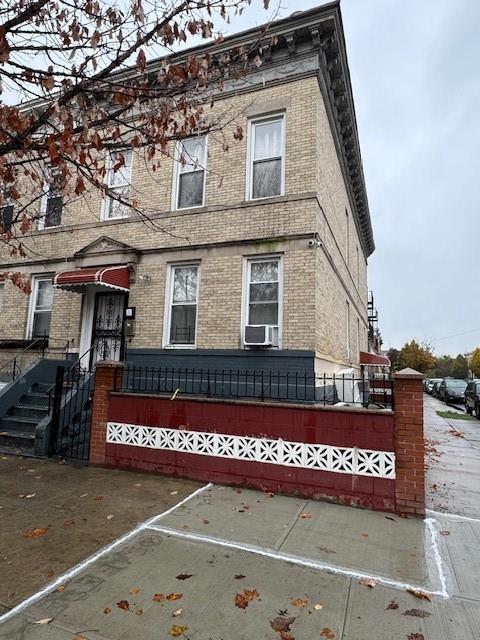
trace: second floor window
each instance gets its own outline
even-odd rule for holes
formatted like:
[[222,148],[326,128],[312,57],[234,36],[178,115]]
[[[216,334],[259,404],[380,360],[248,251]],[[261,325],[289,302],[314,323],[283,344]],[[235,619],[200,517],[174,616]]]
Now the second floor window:
[[204,202],[206,167],[207,156],[206,151],[206,136],[200,136],[183,140],[177,143],[174,183],[174,209],[180,209],[203,206]]
[[61,225],[63,205],[62,178],[59,174],[53,174],[44,187],[44,193],[41,202],[40,216],[38,223],[38,229],[56,227]]
[[0,233],[6,233],[10,231],[12,226],[14,214],[14,208],[12,204],[6,204],[0,208]]
[[279,196],[284,194],[284,172],[285,120],[284,115],[250,121],[250,134],[249,163],[247,181],[247,199],[256,199]]
[[172,265],[170,272],[170,300],[168,324],[168,344],[171,346],[194,346],[196,342],[196,325],[199,264],[191,265]]
[[124,149],[117,152],[112,152],[107,159],[107,170],[106,181],[109,191],[112,195],[107,197],[104,202],[103,217],[104,220],[120,218],[128,216],[128,206],[125,202],[129,200],[131,187],[132,159],[132,149]]
[[50,329],[50,325],[52,309],[53,295],[53,286],[51,278],[38,277],[33,279],[32,286],[32,290],[30,300],[29,338],[48,337]]

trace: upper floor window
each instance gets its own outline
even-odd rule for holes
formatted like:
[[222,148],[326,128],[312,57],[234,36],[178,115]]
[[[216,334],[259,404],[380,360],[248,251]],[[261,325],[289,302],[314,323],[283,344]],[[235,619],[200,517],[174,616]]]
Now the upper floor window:
[[247,260],[246,304],[245,325],[271,325],[274,329],[274,344],[278,346],[280,320],[281,290],[281,262],[279,257]]
[[51,171],[49,177],[44,186],[44,192],[41,200],[39,220],[38,221],[38,229],[50,228],[60,226],[62,218],[63,202],[63,177],[59,174]]
[[4,293],[4,291],[5,287],[3,282],[0,282],[0,313],[3,307]]
[[180,209],[203,206],[204,202],[206,169],[207,154],[206,136],[197,136],[177,142],[175,169],[174,172],[174,209]]
[[170,270],[169,299],[167,323],[166,341],[169,346],[195,346],[196,340],[196,324],[199,268],[199,264],[183,265],[171,265]]
[[28,334],[28,338],[48,337],[50,329],[50,325],[53,299],[53,283],[51,277],[34,277],[32,281],[32,289],[30,297],[30,304]]
[[11,229],[13,221],[14,213],[14,205],[7,202],[4,206],[0,208],[0,233],[8,233]]
[[132,161],[132,149],[124,149],[119,151],[111,152],[108,157],[107,162],[107,166],[106,183],[111,195],[104,200],[102,219],[106,220],[120,218],[128,216],[128,205],[125,203],[129,200],[131,185]]
[[284,191],[285,123],[284,114],[250,121],[247,187],[247,199],[259,199],[283,195]]
[[347,362],[352,362],[351,343],[350,320],[350,303],[346,300],[346,315],[345,319],[346,325],[346,356]]

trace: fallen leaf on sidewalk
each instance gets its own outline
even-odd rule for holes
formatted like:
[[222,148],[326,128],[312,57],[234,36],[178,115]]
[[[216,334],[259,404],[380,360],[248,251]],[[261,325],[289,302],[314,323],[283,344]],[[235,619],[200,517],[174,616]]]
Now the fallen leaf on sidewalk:
[[275,497],[275,494],[272,492],[267,492],[266,495],[266,497],[271,498]]
[[143,614],[143,609],[141,608],[139,608],[135,610],[135,614],[138,616],[144,615]]
[[177,617],[181,615],[183,611],[183,608],[178,608],[180,609],[175,610],[172,615],[175,617]]
[[440,535],[444,536],[448,536],[450,535],[450,531],[444,530],[439,531]]
[[208,524],[211,522],[207,519],[203,519],[203,524]]
[[94,500],[96,501],[100,501],[104,499],[105,498],[101,495],[96,495],[98,496],[95,496]]
[[237,574],[233,577],[238,580],[243,579],[246,577],[245,575],[241,574]]
[[80,498],[83,498],[88,496],[88,493],[83,493],[85,494],[80,495]]
[[52,620],[53,622],[53,618],[44,618],[34,622],[33,624],[44,625],[49,624]]
[[424,610],[418,609],[410,609],[405,611],[402,615],[415,617],[424,618],[431,616],[431,613]]
[[85,637],[77,634],[77,635],[74,636],[73,640],[88,640]]
[[130,609],[129,608],[130,606],[128,601],[126,600],[122,600],[117,603],[117,607],[121,609],[126,611]]
[[312,514],[309,512],[302,512],[299,517],[302,519],[310,519],[312,518]]
[[19,494],[18,497],[24,499],[30,499],[36,496],[36,493],[31,493],[33,494]]
[[74,525],[74,520],[68,520],[64,522],[64,526],[66,527],[69,526]]
[[165,596],[161,593],[157,593],[156,595],[155,593],[152,599],[152,600],[157,602],[161,602],[165,600]]
[[367,538],[369,537],[369,534],[367,533],[362,533],[362,535],[361,533],[362,537]]
[[314,609],[318,611],[319,610],[323,609],[323,605],[319,603],[318,603],[314,605]]
[[107,521],[108,520],[112,520],[114,517],[114,515],[110,514],[106,516]]
[[324,627],[321,632],[320,635],[320,636],[325,638],[328,640],[333,640],[336,636],[334,632],[330,629],[326,627]]
[[138,594],[140,591],[140,589],[135,587],[133,588],[131,588],[128,593],[131,594]]
[[336,551],[332,549],[325,547],[318,547],[319,550],[326,553],[331,554],[336,554]]
[[418,633],[412,633],[407,636],[407,640],[425,640],[424,634],[416,632]]
[[111,608],[107,607],[105,609],[104,607],[103,613],[106,614],[110,614],[111,612]]
[[173,601],[179,599],[183,597],[183,594],[181,593],[171,593],[167,595],[166,598],[169,601]]
[[235,605],[240,608],[245,609],[248,607],[249,603],[253,601],[254,599],[259,598],[259,594],[256,589],[250,590],[244,589],[243,593],[237,593],[235,599]]
[[418,590],[412,588],[408,588],[407,591],[416,597],[420,599],[425,599],[431,602],[432,598],[432,597],[429,593]]
[[447,432],[454,436],[464,438],[464,432],[458,431],[454,429],[451,429]]
[[386,610],[397,610],[399,607],[398,603],[392,600],[390,602],[386,608]]
[[396,522],[396,521],[393,517],[387,516],[385,516],[385,518],[391,521]]
[[41,536],[45,535],[48,531],[48,529],[44,528],[32,528],[34,529],[27,530],[23,535],[24,538],[30,539]]
[[172,625],[171,629],[169,630],[169,634],[174,637],[178,637],[184,634],[184,632],[189,628],[185,625]]
[[61,585],[55,590],[58,592],[63,592],[65,589],[65,585]]
[[171,491],[170,494],[171,495],[173,496],[178,494],[178,491],[174,490],[176,491]]
[[296,599],[291,599],[290,601],[292,605],[298,608],[306,608],[308,605],[308,600],[300,598],[294,598]]
[[370,578],[367,578],[359,580],[359,583],[365,586],[367,586],[371,588],[373,588],[377,585],[378,581],[374,579]]
[[193,574],[189,574],[183,573],[185,574],[180,574],[176,576],[176,579],[181,580],[183,581],[188,579],[192,577]]
[[296,618],[292,617],[287,618],[282,616],[279,616],[270,621],[270,625],[273,630],[280,633],[285,632],[289,632],[291,626],[294,622]]

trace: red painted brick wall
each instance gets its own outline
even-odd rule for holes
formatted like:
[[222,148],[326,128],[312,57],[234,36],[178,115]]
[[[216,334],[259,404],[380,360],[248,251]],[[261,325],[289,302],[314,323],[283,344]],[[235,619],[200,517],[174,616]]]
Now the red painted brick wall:
[[90,446],[90,463],[96,465],[105,465],[106,425],[108,420],[109,400],[110,393],[115,386],[115,377],[119,375],[123,367],[122,363],[114,361],[110,362],[104,361],[96,369],[95,373],[94,396],[92,415],[92,424]]
[[[232,401],[201,399],[177,399],[172,401],[167,397],[112,393],[110,397],[108,421],[149,426],[159,426],[284,440],[387,451],[394,451],[393,416],[391,412],[377,413],[360,409],[330,408]],[[105,450],[105,464],[112,467],[133,469],[236,485],[315,498],[328,498],[342,503],[358,505],[375,509],[393,511],[395,506],[395,480],[373,477],[233,459],[107,443]]]
[[423,388],[422,383],[423,375],[413,370],[404,370],[395,374],[394,385],[395,411],[395,443],[396,465],[396,508],[397,512],[408,514],[425,515],[425,473],[424,450],[423,411]]

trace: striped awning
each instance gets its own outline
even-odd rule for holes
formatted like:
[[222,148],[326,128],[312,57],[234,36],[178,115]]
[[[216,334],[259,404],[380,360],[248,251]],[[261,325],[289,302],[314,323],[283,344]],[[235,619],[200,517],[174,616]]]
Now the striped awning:
[[81,269],[56,273],[54,280],[54,287],[71,291],[82,292],[90,285],[95,285],[109,289],[113,289],[121,291],[128,292],[130,285],[130,278],[128,266],[123,265],[118,266],[98,267]]
[[390,367],[391,363],[388,357],[384,356],[374,353],[368,352],[364,352],[360,351],[360,365],[373,366],[377,366]]

